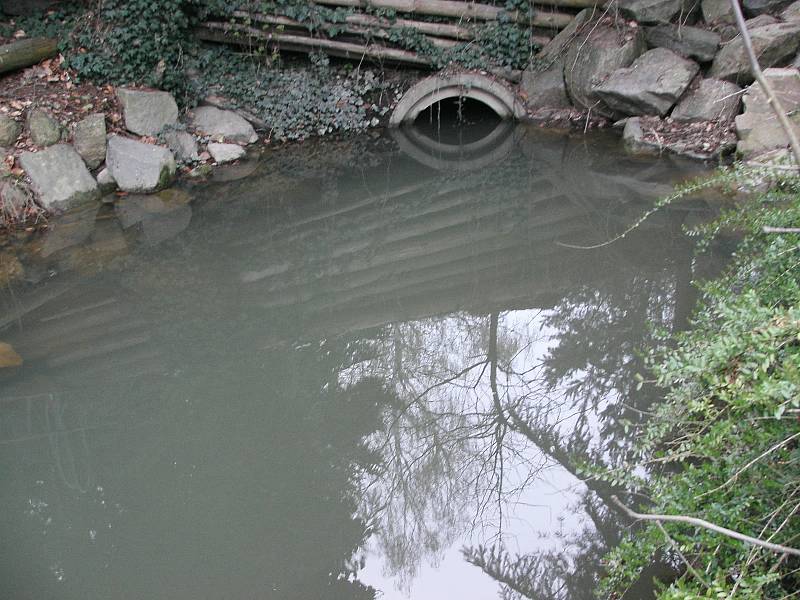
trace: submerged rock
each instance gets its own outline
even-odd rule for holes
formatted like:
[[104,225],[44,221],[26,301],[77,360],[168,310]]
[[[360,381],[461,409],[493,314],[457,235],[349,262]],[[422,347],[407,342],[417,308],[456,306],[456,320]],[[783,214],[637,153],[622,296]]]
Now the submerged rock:
[[18,367],[23,364],[23,359],[14,349],[9,343],[0,342],[0,368],[9,368]]
[[34,108],[28,114],[27,123],[32,142],[37,146],[46,147],[56,144],[61,140],[61,126],[50,114],[40,108]]
[[[736,129],[738,137],[737,152],[744,157],[750,157],[777,148],[784,148],[789,144],[789,140],[759,84],[754,82],[749,88],[743,98],[745,109],[743,114],[735,117]],[[800,116],[797,112],[800,108],[800,72],[795,68],[772,68],[764,70],[764,75],[788,114],[796,135],[800,136]]]
[[212,143],[214,142],[208,144],[207,148],[214,161],[220,164],[228,163],[238,160],[246,155],[246,151],[240,146],[236,144]]
[[103,194],[108,194],[118,189],[118,185],[108,169],[109,168],[104,168],[97,174],[97,182],[100,189]]
[[116,92],[123,107],[123,113],[126,129],[138,135],[147,136],[154,136],[161,132],[165,127],[175,125],[178,119],[178,107],[172,95],[162,91],[149,91],[121,88]]
[[695,27],[667,24],[646,28],[645,32],[646,40],[651,47],[659,47],[666,48],[682,56],[695,59],[701,62],[709,62],[714,58],[721,42],[721,37],[718,33]]
[[0,113],[0,147],[9,147],[14,145],[22,131],[22,124],[18,122],[11,117],[7,115]]
[[692,122],[722,120],[731,120],[738,114],[741,103],[742,90],[737,84],[717,79],[703,79],[683,96],[672,112],[671,116],[675,121]]
[[120,189],[127,192],[144,193],[162,189],[171,184],[174,179],[177,167],[173,156],[169,149],[159,146],[147,144],[119,136],[112,136],[108,143],[106,162],[108,170]]
[[687,88],[699,70],[699,66],[692,61],[684,58],[672,51],[665,48],[657,48],[647,52],[635,60],[631,67],[619,69],[612,73],[605,82],[596,88],[596,92],[610,108],[620,113],[630,115],[653,115],[664,116]]
[[98,199],[99,191],[97,184],[79,155],[71,145],[58,144],[36,153],[26,152],[20,158],[21,165],[29,177],[41,205],[46,209],[51,210],[55,209],[62,210],[86,201]]
[[106,130],[105,115],[102,113],[97,113],[87,117],[75,125],[73,137],[73,142],[76,150],[81,156],[89,169],[94,169],[100,166],[104,162],[106,153]]
[[192,123],[197,130],[215,139],[247,144],[253,143],[258,140],[258,136],[250,123],[242,117],[234,112],[209,106],[195,108],[192,115]]
[[[758,57],[762,68],[771,67],[791,57],[797,52],[800,41],[800,23],[796,22],[770,24],[754,28],[750,32],[754,51]],[[714,60],[708,76],[740,83],[749,83],[754,80],[750,70],[750,65],[741,36],[737,37],[725,45],[719,52]]]
[[616,28],[608,26],[598,26],[579,36],[573,41],[564,61],[564,79],[568,93],[574,105],[580,108],[589,109],[606,116],[610,116],[614,112],[601,102],[596,89],[613,71],[629,65],[647,49],[643,35],[638,28],[625,34],[618,32]]

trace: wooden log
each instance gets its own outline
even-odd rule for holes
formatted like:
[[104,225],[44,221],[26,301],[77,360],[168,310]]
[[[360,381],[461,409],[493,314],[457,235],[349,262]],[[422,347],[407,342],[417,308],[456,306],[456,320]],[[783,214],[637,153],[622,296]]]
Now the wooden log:
[[[247,44],[247,38],[260,39],[271,42],[284,49],[300,51],[321,50],[333,56],[352,59],[368,58],[376,60],[384,60],[421,66],[430,66],[429,60],[413,52],[372,44],[363,45],[352,43],[292,34],[265,32],[255,28],[237,24],[208,22],[196,31],[198,35],[202,40],[229,43]],[[244,34],[243,38],[238,39],[230,34]]]
[[0,73],[4,73],[33,65],[41,61],[56,55],[58,51],[58,43],[56,40],[47,38],[30,38],[0,46]]
[[[423,34],[465,41],[471,40],[475,38],[474,28],[464,26],[441,23],[433,23],[403,19],[390,19],[361,14],[354,14],[345,16],[344,22],[349,25],[387,29],[395,28],[415,30]],[[254,21],[295,27],[299,26],[306,27],[306,24],[281,16],[275,16],[238,10],[233,13],[234,17],[253,20]]]
[[[276,16],[259,13],[249,14],[243,11],[235,11],[234,16],[239,18],[248,19],[254,22],[263,23],[280,27],[288,27],[298,29],[308,29],[305,23],[281,16]],[[389,39],[391,36],[390,32],[382,28],[364,25],[352,24],[346,24],[336,25],[341,32],[368,38],[373,37],[379,39]],[[444,48],[450,48],[459,44],[458,40],[448,39],[423,34],[425,38],[435,47]],[[272,31],[272,33],[287,33],[279,31]]]
[[[519,23],[534,26],[553,26],[557,23],[558,28],[566,27],[572,20],[574,16],[570,14],[554,12],[536,11],[532,17],[517,11],[508,11],[498,7],[471,2],[467,2],[452,0],[313,0],[318,4],[343,7],[390,9],[405,13],[454,18],[490,21],[505,19]],[[566,5],[572,8],[596,6],[595,0],[563,0],[572,4]]]
[[[472,28],[456,25],[437,23],[430,23],[400,19],[392,20],[367,15],[358,14],[346,16],[345,24],[340,26],[342,32],[382,39],[390,38],[392,28],[401,29],[406,28],[419,32],[436,47],[447,48],[456,46],[459,41],[469,41],[475,39],[476,33]],[[270,15],[261,13],[249,13],[245,11],[234,11],[233,16],[237,18],[278,26],[307,29],[307,24],[287,17]],[[546,29],[534,31],[531,37],[531,41],[538,46],[543,46],[552,40]]]

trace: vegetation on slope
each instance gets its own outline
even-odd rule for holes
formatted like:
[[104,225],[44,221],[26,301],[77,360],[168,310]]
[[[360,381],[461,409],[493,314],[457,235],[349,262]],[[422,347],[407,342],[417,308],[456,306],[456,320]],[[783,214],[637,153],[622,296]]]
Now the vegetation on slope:
[[[747,233],[726,275],[703,286],[703,301],[690,331],[664,342],[647,357],[656,378],[655,383],[665,389],[666,397],[641,432],[636,460],[602,476],[616,483],[624,482],[640,512],[698,517],[758,539],[795,548],[800,547],[800,409],[800,233],[764,233],[763,227],[796,227],[800,222],[800,178],[785,176],[773,180],[769,190],[731,210],[702,232],[709,237],[731,227]],[[699,598],[789,598],[800,590],[799,557],[777,553],[690,524],[650,522],[632,530],[624,543],[609,556],[603,596],[620,597],[652,560],[665,560],[684,570],[684,575],[663,589],[658,597],[664,600]],[[753,169],[735,168],[723,175],[735,187],[752,182]]]

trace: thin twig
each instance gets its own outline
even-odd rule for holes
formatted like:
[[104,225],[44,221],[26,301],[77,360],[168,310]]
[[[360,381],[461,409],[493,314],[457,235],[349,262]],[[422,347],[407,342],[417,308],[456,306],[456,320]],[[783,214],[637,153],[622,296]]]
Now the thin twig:
[[788,233],[795,234],[800,233],[800,228],[792,227],[780,227],[764,226],[762,229],[763,233]]
[[678,555],[684,563],[689,571],[704,587],[709,588],[710,586],[700,574],[696,570],[681,551],[677,544],[668,533],[663,526],[661,522],[655,522],[673,549]]
[[793,548],[761,540],[715,524],[703,519],[681,515],[671,515],[645,514],[634,512],[619,500],[617,496],[613,495],[609,498],[629,517],[638,520],[644,520],[660,522],[676,522],[689,524],[704,528],[750,544],[757,545],[777,553],[800,556],[800,549]]

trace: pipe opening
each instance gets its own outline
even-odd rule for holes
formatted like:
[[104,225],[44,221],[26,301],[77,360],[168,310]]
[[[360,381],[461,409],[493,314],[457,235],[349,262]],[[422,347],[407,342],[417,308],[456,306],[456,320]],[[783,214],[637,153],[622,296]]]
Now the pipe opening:
[[495,130],[502,119],[489,105],[476,99],[463,96],[455,96],[439,100],[420,112],[414,121],[415,128],[424,135],[442,144],[455,145],[460,145],[473,143],[483,139]]

